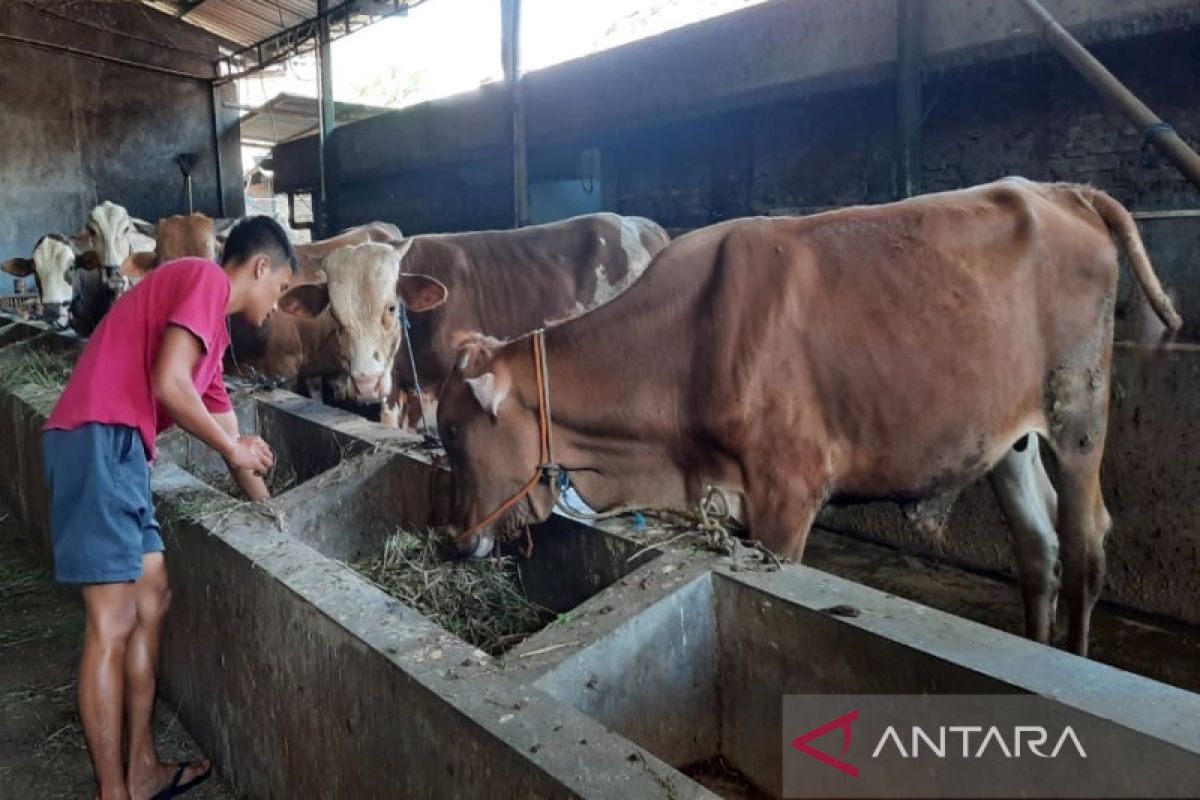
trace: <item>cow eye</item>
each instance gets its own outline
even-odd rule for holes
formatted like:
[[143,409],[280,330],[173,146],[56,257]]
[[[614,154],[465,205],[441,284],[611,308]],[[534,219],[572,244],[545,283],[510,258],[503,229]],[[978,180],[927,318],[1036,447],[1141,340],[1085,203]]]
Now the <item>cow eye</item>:
[[398,306],[394,303],[387,306],[387,313],[391,315],[395,315],[397,311]]
[[449,425],[445,431],[445,441],[449,442],[453,442],[457,441],[459,434],[459,428],[455,425]]

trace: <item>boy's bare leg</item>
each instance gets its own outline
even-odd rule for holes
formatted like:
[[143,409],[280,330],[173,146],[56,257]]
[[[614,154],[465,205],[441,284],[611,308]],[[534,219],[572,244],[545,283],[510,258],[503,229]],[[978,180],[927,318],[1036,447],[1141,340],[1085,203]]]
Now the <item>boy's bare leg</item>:
[[[153,714],[156,685],[156,674],[162,623],[171,602],[164,559],[161,551],[144,554],[142,577],[135,583],[137,620],[127,649],[125,663],[127,709],[129,729],[129,766],[126,780],[131,798],[138,800],[151,797],[170,784],[177,766],[160,764],[154,748],[153,731]],[[208,770],[209,762],[203,761],[191,764],[180,779],[181,785]]]
[[122,755],[123,711],[126,676],[125,662],[129,641],[136,623],[135,584],[128,583],[85,585],[82,590],[86,613],[86,628],[78,690],[80,714],[97,784],[97,797],[103,800],[124,800],[129,797]]

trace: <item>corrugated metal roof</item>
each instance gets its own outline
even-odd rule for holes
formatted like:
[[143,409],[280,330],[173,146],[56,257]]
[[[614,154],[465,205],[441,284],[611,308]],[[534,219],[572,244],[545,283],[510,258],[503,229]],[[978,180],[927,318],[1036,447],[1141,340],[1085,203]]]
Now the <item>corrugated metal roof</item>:
[[[211,33],[243,46],[255,44],[299,24],[315,19],[317,15],[317,0],[140,0],[145,4],[184,20]],[[396,12],[399,7],[415,4],[410,0],[359,0],[345,4],[350,7],[352,17],[365,20]],[[332,10],[342,5],[344,0],[330,0],[329,4]]]
[[254,44],[291,27],[317,17],[317,0],[142,0],[145,4],[177,17],[218,36],[243,46]]
[[[271,145],[310,134],[316,131],[318,126],[319,105],[317,99],[281,93],[257,109],[250,112],[240,119],[241,138],[244,143]],[[335,102],[335,120],[339,124],[365,119],[389,111],[387,107]]]
[[[310,24],[318,15],[318,0],[140,0],[144,4],[183,20],[226,41],[233,50],[226,51],[222,75],[237,77],[237,73],[257,69],[312,46],[316,26]],[[329,0],[331,38],[336,39],[386,16],[405,13],[407,8],[425,0]]]

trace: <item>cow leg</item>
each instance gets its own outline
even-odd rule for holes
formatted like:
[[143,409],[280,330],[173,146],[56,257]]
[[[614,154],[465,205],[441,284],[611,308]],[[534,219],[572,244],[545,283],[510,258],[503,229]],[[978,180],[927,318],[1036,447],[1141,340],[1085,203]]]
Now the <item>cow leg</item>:
[[383,399],[381,404],[380,415],[380,424],[388,428],[396,429],[400,428],[401,407],[397,398],[393,395]]
[[1043,644],[1048,643],[1053,626],[1059,581],[1057,518],[1058,497],[1042,462],[1037,434],[1031,433],[1016,443],[990,473],[989,479],[998,502],[1011,530],[1024,604],[1026,636]]
[[1059,513],[1057,522],[1062,562],[1062,589],[1068,608],[1068,648],[1082,657],[1087,654],[1090,617],[1102,587],[1105,570],[1104,540],[1111,526],[1111,520],[1102,498],[1100,474],[1106,435],[1109,396],[1108,381],[1111,349],[1111,312],[1109,322],[1094,360],[1053,370],[1047,377],[1045,398],[1052,445],[1058,466]]
[[409,400],[408,423],[413,430],[419,433],[436,434],[437,400],[427,393],[420,396],[413,392]]
[[1063,589],[1069,611],[1068,648],[1082,657],[1087,655],[1090,617],[1103,585],[1105,570],[1104,540],[1111,526],[1111,520],[1102,498],[1100,482],[1101,446],[1087,453],[1078,452],[1058,454],[1061,467],[1058,529],[1062,552]]

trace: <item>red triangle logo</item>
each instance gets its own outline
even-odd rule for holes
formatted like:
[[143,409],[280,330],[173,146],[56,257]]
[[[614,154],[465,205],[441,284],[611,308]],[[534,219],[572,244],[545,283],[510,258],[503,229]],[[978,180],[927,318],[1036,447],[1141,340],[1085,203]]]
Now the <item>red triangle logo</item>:
[[818,727],[811,730],[792,740],[791,745],[794,749],[842,772],[854,778],[858,777],[858,769],[847,762],[811,747],[809,743],[826,735],[834,730],[841,729],[843,733],[843,744],[840,756],[844,757],[850,745],[852,736],[851,725],[858,717],[859,710],[855,709],[850,712]]

